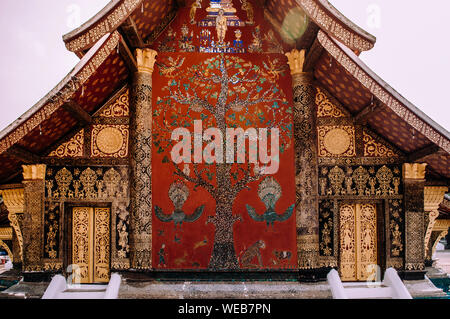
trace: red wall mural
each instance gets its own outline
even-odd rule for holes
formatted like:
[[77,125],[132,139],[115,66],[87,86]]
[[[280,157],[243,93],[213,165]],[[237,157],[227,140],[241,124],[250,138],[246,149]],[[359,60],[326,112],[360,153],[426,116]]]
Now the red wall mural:
[[[154,44],[154,49],[159,51],[153,79],[153,170],[152,174],[153,200],[153,264],[156,269],[295,269],[297,264],[296,243],[294,160],[291,78],[282,42],[264,19],[263,14],[253,1],[206,0],[192,2],[192,6],[180,9],[176,18]],[[227,128],[248,130],[244,145],[238,144],[238,139],[234,140],[235,148],[226,148]],[[264,146],[263,134],[267,128],[268,160],[258,154]],[[172,139],[172,132],[181,128],[184,135],[184,143],[180,143],[182,136]],[[236,155],[245,146],[245,163],[239,163]],[[184,161],[176,164],[171,154],[182,154]],[[271,149],[277,136],[276,128],[279,132],[279,144],[275,151]],[[271,165],[279,168],[269,175],[265,174]],[[257,163],[249,160],[251,154],[259,155]],[[234,159],[234,163],[229,163],[228,159]]]

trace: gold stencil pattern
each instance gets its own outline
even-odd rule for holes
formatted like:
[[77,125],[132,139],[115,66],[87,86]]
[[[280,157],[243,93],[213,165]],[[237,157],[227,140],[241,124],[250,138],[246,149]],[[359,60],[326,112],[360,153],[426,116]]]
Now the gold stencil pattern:
[[364,154],[365,157],[398,157],[398,155],[392,150],[386,146],[381,143],[377,141],[370,135],[365,131],[363,131]]
[[92,140],[91,144],[92,154],[93,157],[113,157],[124,158],[128,156],[129,130],[129,125],[94,125],[92,129]]
[[334,157],[338,156],[345,157],[352,157],[356,156],[355,147],[355,128],[352,126],[319,126],[318,129],[319,153],[319,157]]
[[129,90],[130,89],[126,88],[113,103],[110,104],[105,107],[100,114],[101,117],[113,118],[116,117],[128,117],[129,115]]
[[346,117],[346,114],[339,109],[335,104],[333,104],[321,88],[317,87],[316,100],[316,104],[318,108],[318,117],[330,117],[337,118]]
[[83,156],[84,140],[84,128],[74,136],[68,141],[62,144],[56,149],[49,154],[49,157],[68,158],[81,157]]

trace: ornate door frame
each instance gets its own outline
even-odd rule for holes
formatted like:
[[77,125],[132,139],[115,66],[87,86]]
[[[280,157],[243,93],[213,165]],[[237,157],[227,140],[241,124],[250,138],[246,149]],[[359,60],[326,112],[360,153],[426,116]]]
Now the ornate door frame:
[[[349,199],[347,200],[338,200],[337,214],[338,232],[337,231],[338,239],[337,241],[339,246],[337,250],[338,256],[338,270],[341,271],[342,254],[341,243],[342,245],[341,236],[341,209],[344,205],[348,205],[355,206],[355,215],[356,213],[356,206],[359,205],[368,205],[366,204],[374,205],[376,210],[376,220],[374,221],[376,224],[376,242],[377,264],[379,267],[380,275],[384,273],[386,266],[386,250],[385,217],[385,213],[386,205],[384,201],[379,199],[371,200],[372,199],[362,200],[358,199],[358,200]],[[356,227],[356,218],[353,223]],[[356,228],[354,234],[356,237]],[[355,262],[357,258],[355,254]],[[358,278],[357,274],[355,278]]]
[[[63,274],[67,277],[72,274],[72,269],[68,266],[71,266],[73,261],[73,208],[88,208],[94,210],[98,210],[107,209],[109,214],[109,223],[107,229],[109,244],[109,248],[107,251],[107,264],[102,262],[111,272],[112,262],[112,248],[113,242],[111,237],[113,232],[112,231],[114,216],[112,210],[111,203],[85,202],[64,202],[64,225],[63,248],[64,254],[63,258],[64,268]],[[96,281],[95,276],[92,278],[93,284],[108,282],[109,280],[109,275],[107,280],[105,279]],[[95,214],[93,214],[93,222],[95,222]],[[92,238],[93,242],[96,238]]]

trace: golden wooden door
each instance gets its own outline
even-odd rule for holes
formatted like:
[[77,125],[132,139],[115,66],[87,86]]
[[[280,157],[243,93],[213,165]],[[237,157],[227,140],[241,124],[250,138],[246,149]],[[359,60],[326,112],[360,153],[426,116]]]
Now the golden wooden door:
[[[110,274],[110,210],[106,208],[73,207],[72,232],[72,264],[76,265],[73,269],[73,283],[77,282],[79,274],[80,283],[100,283],[109,282]],[[77,265],[79,268],[79,272],[75,269]]]
[[340,274],[342,281],[366,281],[373,273],[374,267],[369,265],[377,265],[377,223],[376,206],[371,204],[355,204],[353,205],[342,205],[340,211]]

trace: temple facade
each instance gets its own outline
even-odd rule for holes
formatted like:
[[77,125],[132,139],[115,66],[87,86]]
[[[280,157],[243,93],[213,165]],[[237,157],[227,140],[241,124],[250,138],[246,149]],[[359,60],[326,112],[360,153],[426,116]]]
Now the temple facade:
[[0,192],[2,200],[0,218],[0,242],[26,280],[36,280],[60,273],[82,283],[108,283],[112,271],[137,279],[286,279],[304,281],[323,280],[332,267],[338,270],[343,281],[367,281],[393,266],[404,279],[423,279],[437,242],[446,235],[450,224],[447,192],[450,175],[450,134],[385,83],[359,59],[360,54],[374,47],[376,39],[340,14],[327,0],[119,0],[112,2],[84,25],[63,37],[67,49],[81,58],[77,66],[45,97],[0,134]]

